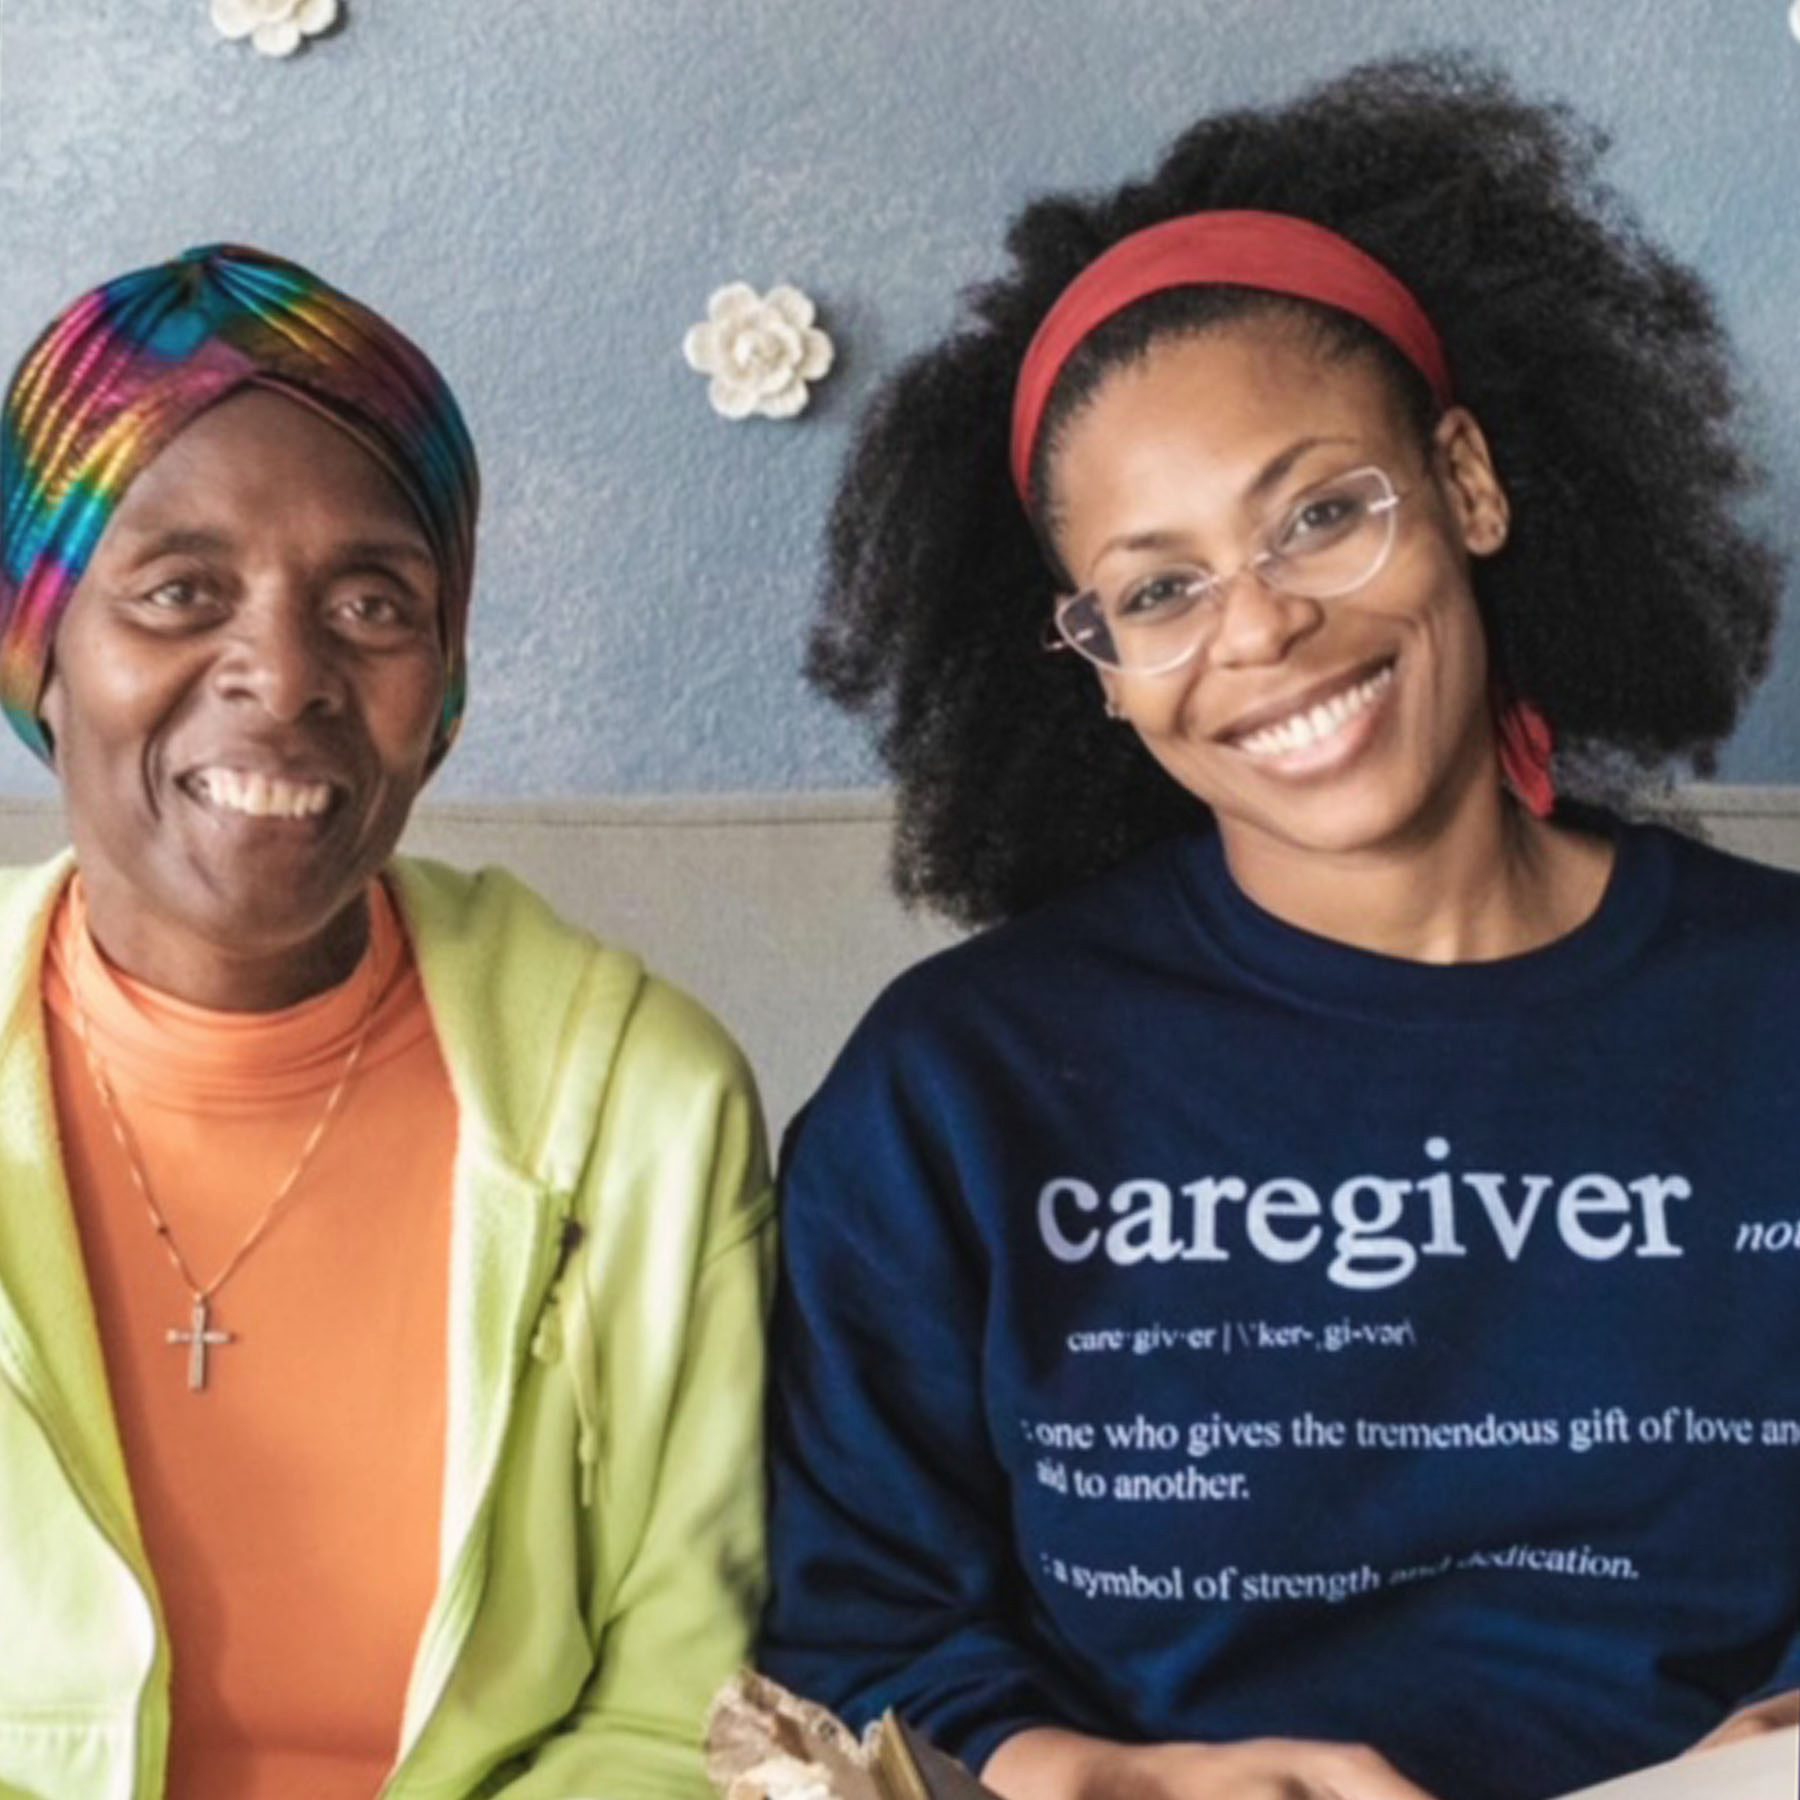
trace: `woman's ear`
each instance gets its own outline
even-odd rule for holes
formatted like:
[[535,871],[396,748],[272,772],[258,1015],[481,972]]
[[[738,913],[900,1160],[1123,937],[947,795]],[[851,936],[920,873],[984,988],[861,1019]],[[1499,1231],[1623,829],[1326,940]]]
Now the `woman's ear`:
[[37,709],[38,723],[47,743],[54,764],[58,731],[63,702],[61,684],[53,661],[39,700]]
[[1433,449],[1438,479],[1456,520],[1467,553],[1483,557],[1496,554],[1505,544],[1510,524],[1510,506],[1493,461],[1491,450],[1479,423],[1466,408],[1452,407],[1444,414],[1433,431]]

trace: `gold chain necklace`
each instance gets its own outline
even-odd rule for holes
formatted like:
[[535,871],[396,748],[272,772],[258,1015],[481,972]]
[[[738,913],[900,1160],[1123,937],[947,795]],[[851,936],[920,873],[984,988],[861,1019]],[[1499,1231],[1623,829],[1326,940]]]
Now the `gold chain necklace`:
[[354,1041],[342,1070],[302,1148],[261,1217],[213,1279],[204,1285],[197,1280],[175,1239],[172,1228],[153,1197],[135,1143],[127,1127],[89,1030],[89,1020],[73,979],[68,983],[78,1030],[89,1072],[96,1086],[114,1136],[158,1237],[192,1299],[189,1329],[168,1328],[164,1337],[169,1345],[189,1348],[188,1388],[197,1393],[206,1388],[208,1355],[212,1349],[237,1342],[236,1334],[212,1327],[212,1304],[215,1297],[271,1229],[329,1129],[363,1055],[374,1019],[379,985],[371,965],[368,996]]

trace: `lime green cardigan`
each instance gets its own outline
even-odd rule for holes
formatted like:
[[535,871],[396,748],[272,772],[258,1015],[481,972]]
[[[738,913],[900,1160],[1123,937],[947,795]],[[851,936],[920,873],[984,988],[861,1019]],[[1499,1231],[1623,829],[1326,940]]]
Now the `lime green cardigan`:
[[[412,1671],[390,1800],[567,1800],[704,1795],[699,1729],[709,1695],[745,1656],[763,1581],[760,1386],[773,1217],[756,1097],[738,1052],[707,1014],[621,953],[564,924],[510,876],[400,860],[391,870],[460,1112],[452,1203],[448,1424],[439,1582]],[[39,979],[48,917],[71,862],[0,872],[0,1798],[158,1800],[169,1727],[169,1652],[134,1510],[59,1156]]]

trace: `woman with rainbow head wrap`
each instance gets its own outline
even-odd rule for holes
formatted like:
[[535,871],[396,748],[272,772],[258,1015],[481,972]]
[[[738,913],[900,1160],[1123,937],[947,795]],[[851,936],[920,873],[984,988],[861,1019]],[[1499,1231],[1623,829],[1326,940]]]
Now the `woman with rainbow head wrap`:
[[460,720],[477,495],[475,452],[441,374],[394,325],[305,270],[259,251],[215,245],[104,284],[56,318],[17,368],[0,419],[0,701],[61,782],[74,851],[43,867],[0,871],[0,1714],[0,1791],[68,1799],[700,1795],[703,1707],[742,1656],[761,1581],[759,1399],[769,1205],[755,1094],[735,1048],[699,1008],[493,870],[473,878],[393,854],[413,802]]

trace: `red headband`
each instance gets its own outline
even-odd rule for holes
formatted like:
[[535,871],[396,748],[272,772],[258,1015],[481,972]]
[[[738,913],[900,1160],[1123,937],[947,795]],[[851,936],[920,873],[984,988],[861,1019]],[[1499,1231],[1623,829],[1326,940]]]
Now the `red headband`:
[[1028,504],[1030,465],[1043,415],[1055,382],[1073,352],[1099,325],[1149,294],[1187,286],[1236,285],[1331,305],[1364,321],[1393,343],[1423,375],[1441,405],[1450,405],[1451,391],[1446,356],[1436,330],[1411,292],[1384,266],[1335,232],[1296,217],[1257,211],[1215,211],[1171,219],[1122,239],[1084,269],[1058,298],[1036,332],[1024,358],[1014,397],[1011,447],[1013,482]]

